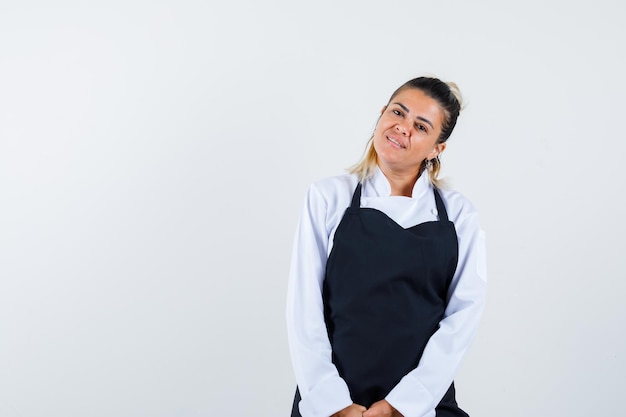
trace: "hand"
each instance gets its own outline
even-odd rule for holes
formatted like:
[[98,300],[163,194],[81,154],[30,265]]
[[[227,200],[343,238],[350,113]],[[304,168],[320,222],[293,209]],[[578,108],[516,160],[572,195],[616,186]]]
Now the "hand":
[[363,417],[363,412],[367,411],[365,407],[357,404],[353,404],[337,412],[330,416],[331,417]]
[[394,408],[385,400],[381,400],[373,404],[367,411],[362,414],[362,417],[403,417],[401,413],[400,413]]

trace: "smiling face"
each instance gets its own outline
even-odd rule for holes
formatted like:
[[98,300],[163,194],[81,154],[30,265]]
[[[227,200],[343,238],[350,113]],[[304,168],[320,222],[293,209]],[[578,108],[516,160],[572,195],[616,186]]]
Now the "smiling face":
[[383,172],[392,172],[396,174],[410,174],[417,175],[424,160],[434,158],[445,149],[446,143],[436,143],[440,136],[444,119],[444,112],[436,100],[426,95],[420,89],[407,88],[398,93],[383,110],[374,132],[373,145],[377,154],[378,163]]

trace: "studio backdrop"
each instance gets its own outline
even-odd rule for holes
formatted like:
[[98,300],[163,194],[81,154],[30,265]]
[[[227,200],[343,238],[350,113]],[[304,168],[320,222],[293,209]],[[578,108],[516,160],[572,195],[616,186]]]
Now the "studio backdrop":
[[488,304],[479,331],[457,377],[458,400],[473,417],[501,417],[619,415],[618,403],[626,376],[623,247],[625,117],[624,3],[608,0],[590,2],[549,0],[518,2],[476,1],[191,1],[3,1],[0,5],[0,417],[130,417],[285,416],[289,412],[296,385],[289,358],[285,327],[285,296],[292,239],[307,187],[315,180],[341,173],[359,159],[390,93],[407,79],[430,74],[458,83],[468,103],[442,157],[445,177],[477,206],[487,238],[489,282]]

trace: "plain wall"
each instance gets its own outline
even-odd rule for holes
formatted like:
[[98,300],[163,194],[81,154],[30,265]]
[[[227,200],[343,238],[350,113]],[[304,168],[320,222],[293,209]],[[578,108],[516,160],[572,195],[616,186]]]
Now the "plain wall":
[[38,1],[3,0],[0,4],[0,417],[122,417],[287,416],[295,386],[286,341],[284,306],[291,242],[307,186],[316,179],[341,173],[359,158],[382,106],[396,87],[412,77],[429,73],[458,83],[469,102],[442,158],[448,179],[477,205],[488,240],[489,301],[478,336],[457,377],[458,401],[475,417],[501,417],[618,415],[620,395],[626,381],[624,280],[624,150],[626,5],[619,1],[336,1]]

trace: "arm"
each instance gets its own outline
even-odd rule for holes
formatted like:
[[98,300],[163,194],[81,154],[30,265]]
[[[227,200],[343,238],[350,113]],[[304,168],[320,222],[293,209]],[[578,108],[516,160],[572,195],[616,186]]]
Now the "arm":
[[287,319],[287,331],[292,362],[301,396],[300,410],[303,417],[327,417],[353,404],[345,381],[340,377],[331,357],[331,348],[324,319],[322,296],[322,285],[325,273],[329,238],[329,233],[326,226],[327,203],[314,185],[309,188],[302,214],[297,229],[294,242],[289,278],[286,313]]
[[484,307],[486,292],[486,269],[484,233],[480,228],[476,212],[470,208],[468,213],[461,212],[455,224],[457,231],[459,246],[459,258],[457,268],[448,293],[448,304],[438,329],[429,340],[417,367],[406,375],[384,399],[406,417],[422,417],[435,408],[449,387],[464,355],[474,337]]

